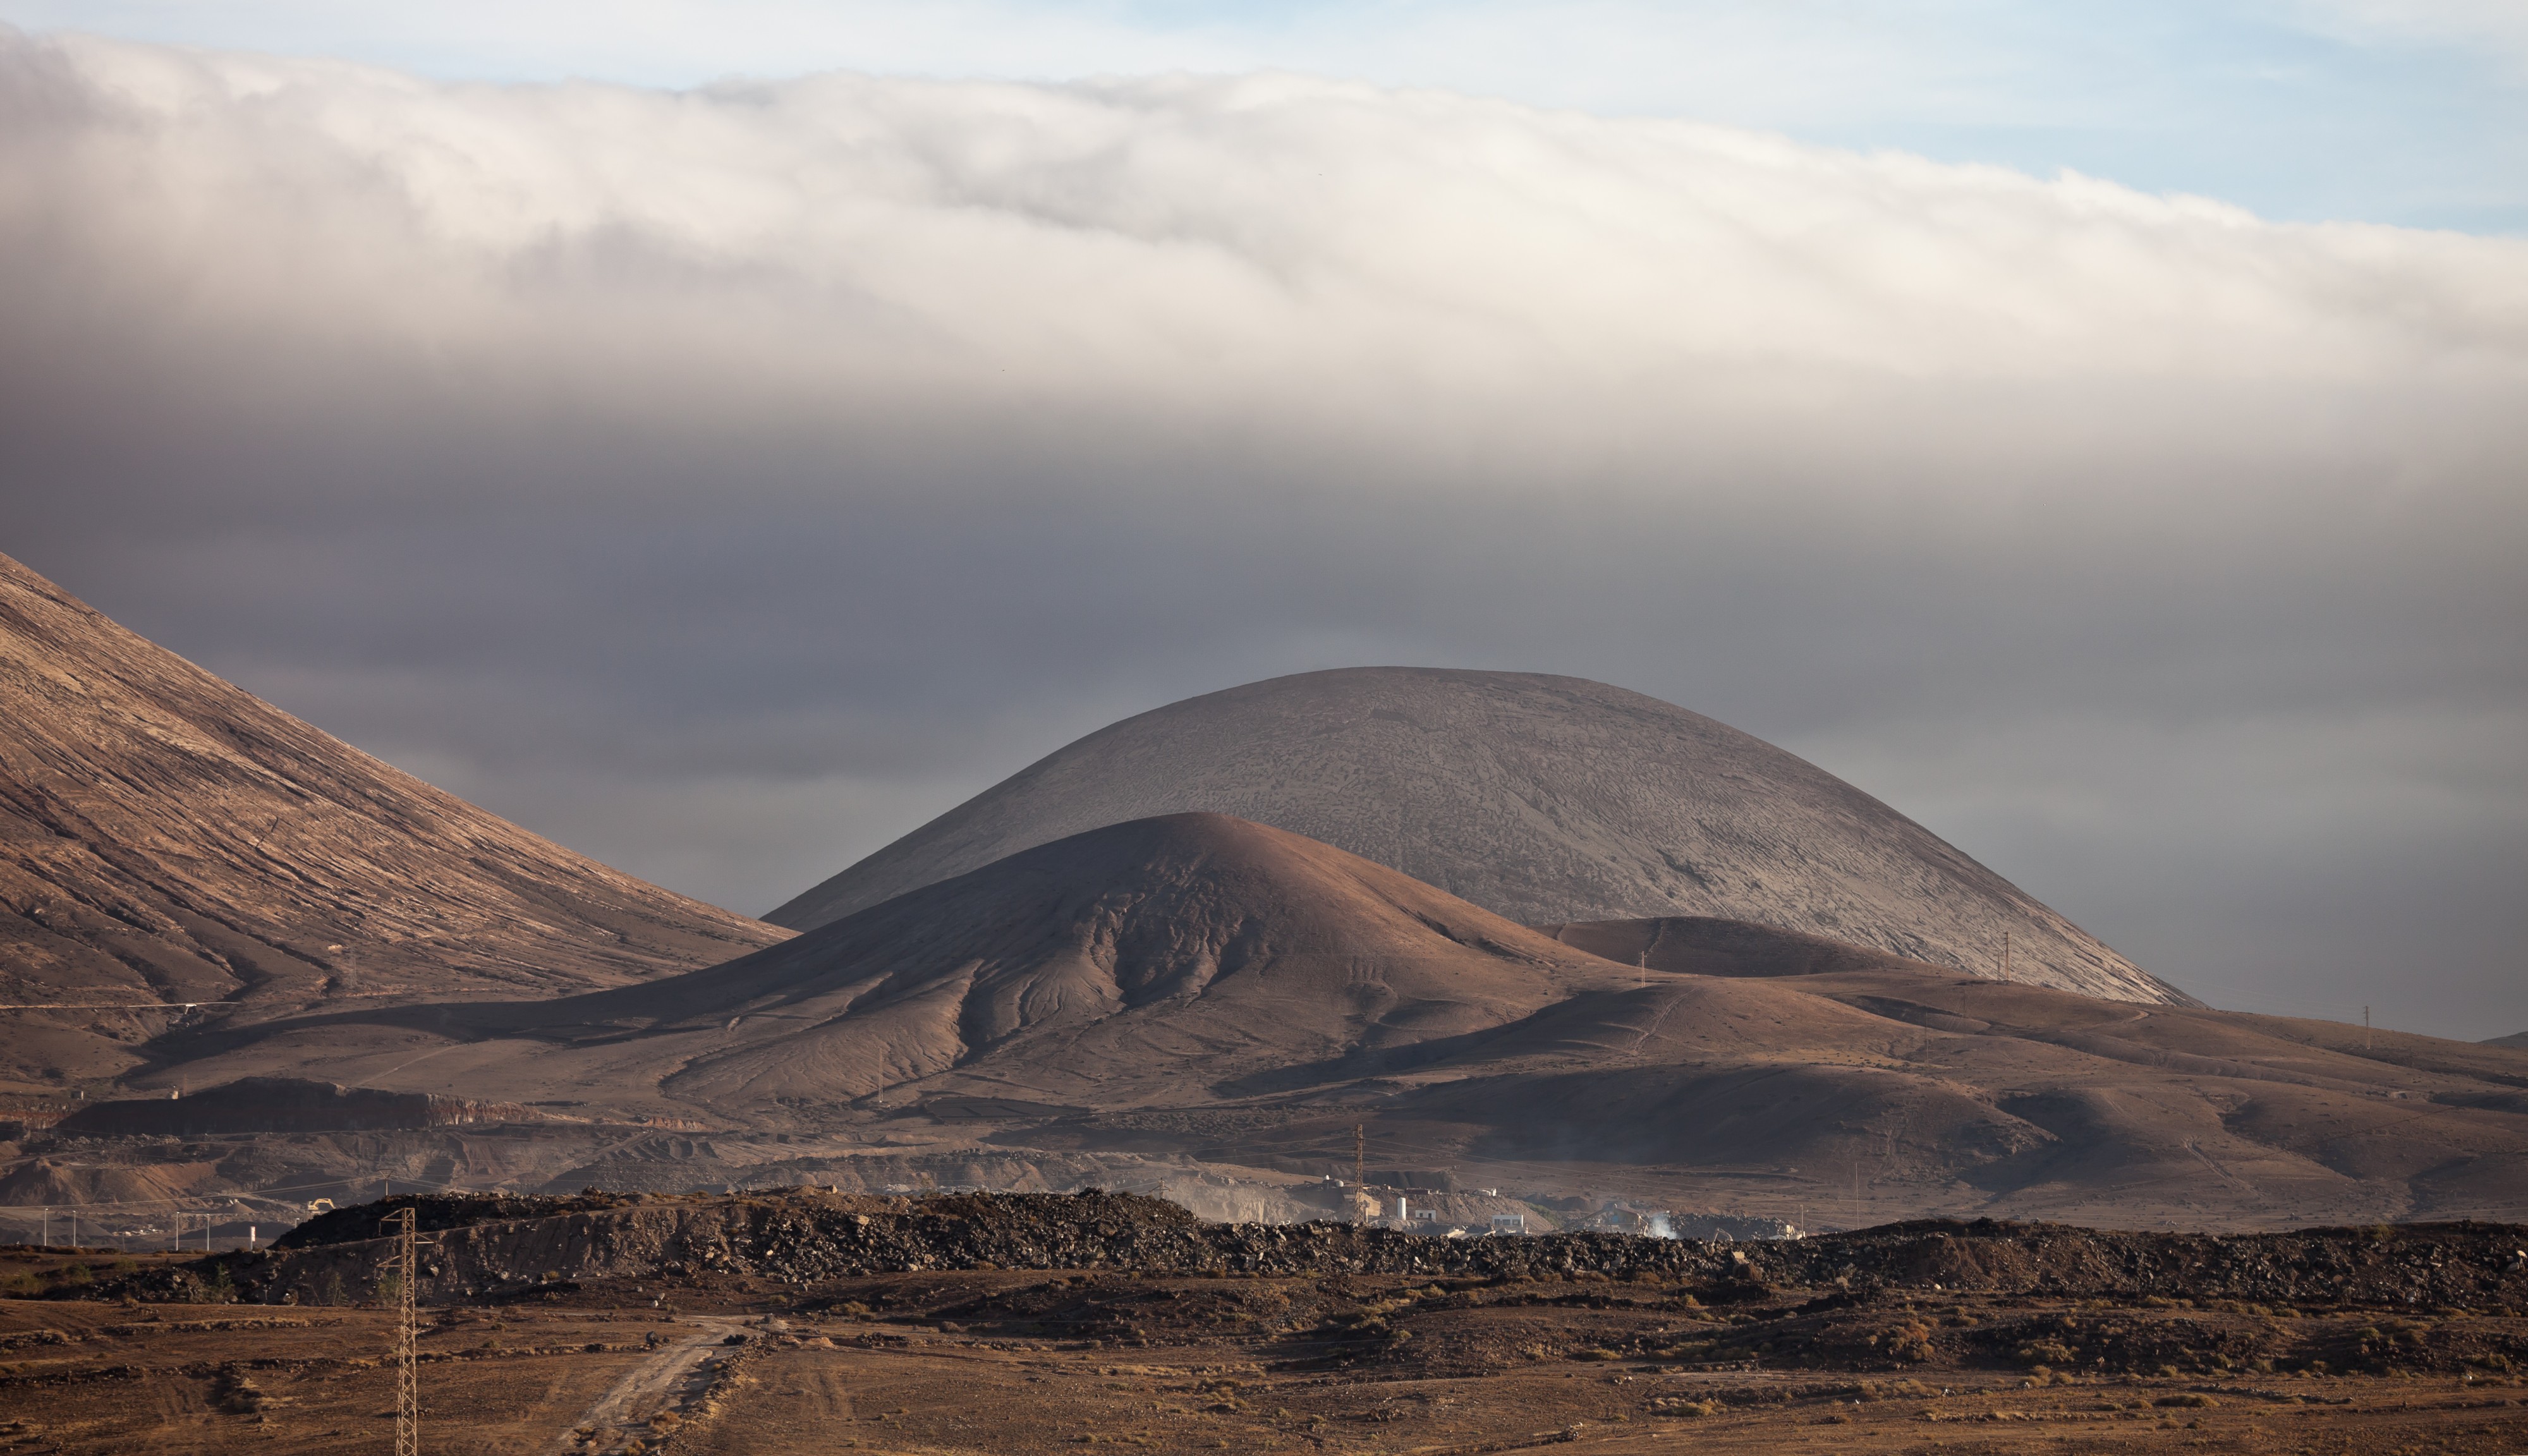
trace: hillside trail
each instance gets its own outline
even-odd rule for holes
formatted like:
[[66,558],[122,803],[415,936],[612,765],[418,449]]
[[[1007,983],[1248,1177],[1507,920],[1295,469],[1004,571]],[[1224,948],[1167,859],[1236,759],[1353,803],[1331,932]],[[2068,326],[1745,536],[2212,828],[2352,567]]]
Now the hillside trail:
[[743,1322],[735,1318],[702,1317],[683,1322],[686,1327],[653,1356],[623,1377],[545,1449],[552,1456],[609,1456],[622,1450],[633,1435],[650,1436],[652,1420],[662,1412],[682,1409],[707,1390],[720,1364],[742,1347],[726,1343],[729,1335],[740,1331]]

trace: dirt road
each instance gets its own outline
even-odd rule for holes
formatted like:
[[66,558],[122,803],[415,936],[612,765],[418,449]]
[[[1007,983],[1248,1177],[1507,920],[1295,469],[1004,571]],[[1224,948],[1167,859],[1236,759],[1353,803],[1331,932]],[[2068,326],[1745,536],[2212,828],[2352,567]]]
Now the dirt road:
[[547,1449],[557,1456],[610,1456],[623,1451],[634,1437],[651,1438],[661,1429],[652,1423],[663,1415],[679,1415],[708,1389],[720,1365],[741,1347],[728,1342],[730,1335],[739,1332],[742,1322],[734,1318],[699,1318],[682,1322],[659,1351],[621,1378]]

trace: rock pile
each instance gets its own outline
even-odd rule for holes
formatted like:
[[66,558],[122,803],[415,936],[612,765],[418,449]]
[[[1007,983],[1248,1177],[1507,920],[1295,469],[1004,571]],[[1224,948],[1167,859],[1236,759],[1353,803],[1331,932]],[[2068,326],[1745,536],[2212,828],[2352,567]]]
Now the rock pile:
[[268,1252],[217,1257],[242,1298],[304,1303],[373,1281],[380,1252],[374,1231],[389,1209],[410,1205],[437,1241],[426,1257],[420,1295],[438,1302],[615,1278],[665,1282],[723,1277],[796,1287],[873,1274],[984,1269],[1128,1270],[1166,1274],[1297,1275],[1381,1274],[1512,1279],[1586,1276],[1691,1283],[1721,1299],[1778,1288],[1911,1288],[2074,1297],[2232,1299],[2272,1304],[2528,1305],[2528,1228],[2467,1222],[2235,1236],[2099,1231],[2044,1223],[1923,1222],[1799,1240],[1708,1243],[1599,1232],[1452,1239],[1339,1223],[1213,1224],[1162,1200],[1093,1190],[1074,1195],[982,1194],[883,1198],[802,1190],[733,1195],[421,1196],[337,1211],[290,1232]]
[[656,1201],[652,1195],[591,1191],[565,1197],[466,1192],[392,1197],[367,1204],[331,1210],[300,1223],[272,1241],[272,1249],[289,1250],[357,1242],[379,1237],[382,1221],[393,1211],[408,1207],[415,1209],[417,1231],[426,1234],[497,1222],[529,1221],[579,1214],[606,1212]]
[[1750,1255],[1779,1283],[1817,1284],[1845,1278],[1875,1283],[2020,1294],[2223,1299],[2270,1304],[2336,1303],[2427,1305],[2528,1304],[2528,1227],[2472,1222],[2311,1229],[2252,1235],[2111,1232],[2049,1224],[1927,1221],[1753,1249]]

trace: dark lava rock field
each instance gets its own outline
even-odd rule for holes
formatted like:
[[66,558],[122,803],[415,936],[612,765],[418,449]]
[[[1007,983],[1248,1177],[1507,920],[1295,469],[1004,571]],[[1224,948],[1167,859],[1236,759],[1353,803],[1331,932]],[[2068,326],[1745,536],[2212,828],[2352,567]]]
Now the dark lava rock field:
[[439,1302],[628,1279],[649,1286],[711,1278],[802,1288],[836,1279],[899,1273],[993,1270],[1111,1270],[1165,1275],[1412,1275],[1492,1280],[1584,1277],[1683,1284],[1719,1303],[1764,1299],[1782,1289],[1869,1290],[2427,1308],[2528,1306],[2528,1227],[2467,1222],[2230,1235],[2108,1231],[2048,1224],[1924,1221],[1796,1240],[1709,1242],[1592,1232],[1453,1239],[1344,1223],[1211,1224],[1165,1201],[1128,1194],[866,1196],[802,1189],[730,1195],[422,1195],[335,1211],[290,1231],[266,1252],[218,1255],[193,1267],[203,1279],[221,1275],[249,1301],[316,1300],[332,1280],[362,1288],[381,1256],[380,1220],[393,1209],[415,1208],[421,1229],[434,1236],[417,1294]]

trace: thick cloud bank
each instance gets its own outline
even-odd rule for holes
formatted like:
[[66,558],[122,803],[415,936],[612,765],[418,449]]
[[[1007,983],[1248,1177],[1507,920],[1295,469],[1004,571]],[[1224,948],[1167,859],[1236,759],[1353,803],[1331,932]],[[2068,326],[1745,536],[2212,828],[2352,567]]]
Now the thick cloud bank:
[[1916,814],[2179,984],[2353,1014],[2392,962],[2434,986],[2406,1024],[2521,1019],[2517,857],[2528,845],[2519,468],[2528,451],[2528,242],[2360,227],[2276,226],[2214,202],[1814,147],[1722,128],[1592,117],[1277,76],[1024,87],[831,76],[691,91],[444,85],[346,66],[0,35],[0,425],[13,551],[144,631],[403,764],[638,872],[759,910],[1073,733],[1153,702],[1282,670],[1392,659],[1582,673],[1665,697],[1804,752]]

